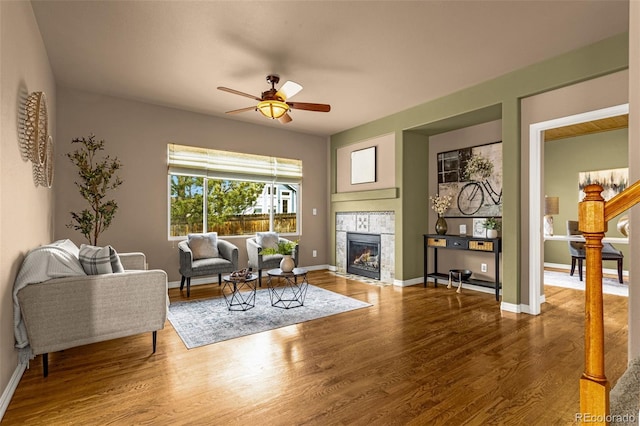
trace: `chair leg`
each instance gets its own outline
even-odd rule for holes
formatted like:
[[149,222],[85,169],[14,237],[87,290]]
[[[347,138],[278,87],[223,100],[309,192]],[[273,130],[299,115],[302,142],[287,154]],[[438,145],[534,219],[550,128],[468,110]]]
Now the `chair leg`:
[[186,281],[187,283],[187,297],[190,297],[190,285],[191,277],[187,277]]
[[47,377],[48,375],[48,353],[44,353],[43,356],[42,360],[43,366],[43,377]]
[[181,278],[180,291],[182,291],[185,283],[185,276],[182,276]]
[[581,258],[578,259],[579,276],[579,280],[582,281],[583,281],[583,259]]
[[571,267],[570,276],[573,276],[575,271],[576,263],[576,258],[574,257],[572,257],[571,262]]
[[618,268],[618,275],[619,281],[622,285],[623,281],[623,259],[618,259],[617,264]]
[[152,337],[153,353],[157,352],[156,351],[157,341],[157,331],[153,331],[152,333]]

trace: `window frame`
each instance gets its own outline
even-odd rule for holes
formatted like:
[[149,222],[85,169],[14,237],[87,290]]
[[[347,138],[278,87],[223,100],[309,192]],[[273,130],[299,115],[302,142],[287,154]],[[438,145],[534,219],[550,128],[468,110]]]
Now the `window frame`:
[[[189,173],[190,169],[172,168],[171,156],[173,147],[183,147],[188,149],[203,150],[211,153],[222,152],[227,155],[237,154],[244,157],[246,154],[177,145],[168,143],[167,200],[167,236],[169,241],[175,241],[184,240],[188,235],[171,236],[172,218],[171,212],[172,200],[171,185],[173,176],[203,177],[202,189],[203,193],[202,208],[202,226],[203,232],[207,232],[208,226],[208,183],[209,179],[228,181],[232,180],[263,183],[266,185],[263,195],[270,197],[269,220],[269,230],[274,233],[275,215],[274,209],[279,209],[277,194],[278,190],[277,185],[297,185],[297,191],[290,190],[290,192],[297,192],[296,196],[289,196],[289,208],[294,207],[296,212],[286,212],[296,214],[296,232],[277,232],[284,236],[301,235],[302,223],[302,161],[291,159],[261,156],[254,156],[267,158],[275,164],[284,163],[298,162],[300,177],[296,180],[289,175],[291,169],[285,170],[285,177],[280,179],[277,175],[277,171],[270,176],[263,175],[253,180],[245,176],[235,179],[224,173],[216,177],[215,170],[194,167],[190,167],[194,173]],[[239,234],[235,235],[221,235],[226,238],[238,238],[249,237],[253,234]],[[263,210],[260,214],[266,214]]]

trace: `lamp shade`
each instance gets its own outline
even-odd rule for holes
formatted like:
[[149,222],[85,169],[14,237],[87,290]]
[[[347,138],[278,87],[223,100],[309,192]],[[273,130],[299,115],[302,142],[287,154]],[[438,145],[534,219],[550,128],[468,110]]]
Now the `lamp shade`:
[[289,109],[289,106],[284,102],[276,100],[266,100],[258,103],[257,108],[265,117],[275,119],[282,117]]
[[547,215],[554,215],[559,214],[559,197],[549,197],[545,196],[545,205],[544,214]]

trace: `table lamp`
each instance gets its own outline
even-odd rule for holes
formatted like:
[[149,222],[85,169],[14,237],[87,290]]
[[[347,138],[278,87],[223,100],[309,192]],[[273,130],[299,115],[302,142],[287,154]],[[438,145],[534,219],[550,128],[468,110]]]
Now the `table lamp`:
[[559,214],[559,197],[551,197],[545,196],[544,215],[544,236],[553,236],[553,215]]

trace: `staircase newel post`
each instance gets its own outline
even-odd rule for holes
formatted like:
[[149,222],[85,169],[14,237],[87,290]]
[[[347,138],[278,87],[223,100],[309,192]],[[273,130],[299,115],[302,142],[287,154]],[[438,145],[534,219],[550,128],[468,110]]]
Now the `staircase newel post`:
[[604,219],[605,202],[601,195],[602,187],[598,185],[589,185],[584,189],[586,196],[579,205],[579,229],[584,235],[586,242],[585,248],[586,254],[585,305],[585,369],[580,380],[580,399],[581,415],[603,420],[592,424],[608,424],[607,419],[609,412],[609,394],[610,386],[604,372],[604,330],[603,307],[602,278],[602,240],[607,229],[607,224]]

